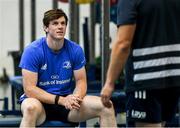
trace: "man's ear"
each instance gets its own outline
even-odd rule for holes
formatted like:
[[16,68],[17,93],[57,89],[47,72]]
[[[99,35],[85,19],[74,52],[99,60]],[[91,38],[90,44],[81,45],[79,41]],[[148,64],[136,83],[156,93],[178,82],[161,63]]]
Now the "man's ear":
[[47,28],[44,24],[43,28],[46,33],[48,32],[48,26]]

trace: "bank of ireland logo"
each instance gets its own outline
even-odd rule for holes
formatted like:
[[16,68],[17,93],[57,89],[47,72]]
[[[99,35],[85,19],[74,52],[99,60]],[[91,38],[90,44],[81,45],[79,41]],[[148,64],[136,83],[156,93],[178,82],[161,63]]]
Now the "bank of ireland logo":
[[68,69],[72,68],[71,67],[71,65],[70,61],[65,61],[63,64],[63,68]]
[[51,79],[59,79],[59,75],[53,75],[52,74]]

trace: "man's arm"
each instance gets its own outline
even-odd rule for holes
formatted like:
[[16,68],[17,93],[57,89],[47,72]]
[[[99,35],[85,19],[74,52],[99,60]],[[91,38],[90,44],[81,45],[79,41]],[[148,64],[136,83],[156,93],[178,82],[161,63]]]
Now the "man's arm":
[[102,100],[105,106],[106,105],[109,103],[109,100],[114,89],[114,84],[116,79],[117,79],[125,64],[129,55],[131,49],[131,45],[133,38],[136,27],[136,25],[123,25],[118,28],[118,29],[115,41],[114,40],[112,49],[110,62],[109,67],[107,72],[106,81],[104,86],[101,92]]
[[50,94],[36,86],[38,77],[38,74],[27,70],[26,69],[22,69],[23,82],[23,86],[25,94],[30,98],[35,98],[44,103],[50,104],[54,104],[55,102],[55,95]]
[[85,67],[82,68],[78,70],[75,70],[74,73],[75,83],[76,85],[75,86],[74,95],[76,95],[80,98],[83,99],[86,94],[87,89],[87,85],[86,72]]
[[134,33],[136,26],[134,25],[122,25],[124,26],[120,26],[118,29],[117,35],[114,43],[113,44],[111,56],[110,63],[107,74],[106,82],[111,85],[112,83],[113,85],[115,81],[118,77],[124,66],[129,55],[131,49],[131,45],[134,34]]
[[81,104],[82,100],[86,94],[87,88],[86,73],[84,66],[83,68],[76,70],[74,70],[75,86],[75,88],[73,94],[67,96],[63,98],[62,98],[64,102],[64,107],[65,105],[66,109],[77,109],[77,111],[80,107],[80,102]]

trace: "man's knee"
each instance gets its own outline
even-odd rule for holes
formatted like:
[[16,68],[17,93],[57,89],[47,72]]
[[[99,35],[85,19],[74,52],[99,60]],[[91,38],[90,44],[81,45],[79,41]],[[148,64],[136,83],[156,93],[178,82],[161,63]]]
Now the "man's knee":
[[38,112],[37,109],[38,111],[38,106],[31,104],[27,105],[26,108],[25,106],[23,111],[29,114],[37,113]]
[[27,115],[32,116],[37,115],[41,113],[43,108],[42,109],[42,105],[39,101],[35,101],[27,100],[26,101],[25,100],[23,104],[22,102],[22,109],[23,115],[25,114],[29,114]]
[[113,103],[111,101],[111,105],[108,107],[103,106],[102,111],[101,112],[103,116],[114,116],[115,115],[114,106],[113,108]]

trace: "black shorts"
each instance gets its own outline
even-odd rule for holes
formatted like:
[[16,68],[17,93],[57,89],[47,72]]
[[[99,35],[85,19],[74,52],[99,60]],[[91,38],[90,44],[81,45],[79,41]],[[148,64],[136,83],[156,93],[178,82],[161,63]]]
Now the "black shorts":
[[126,107],[127,117],[127,122],[135,122],[154,123],[159,123],[163,121],[168,121],[172,119],[177,111],[178,102],[179,96],[179,90],[175,88],[167,88],[169,89],[164,89],[148,90],[144,91],[146,90],[131,92],[127,93],[127,98],[128,98]]
[[78,126],[79,124],[80,123],[70,122],[68,120],[68,115],[70,111],[71,110],[66,109],[64,106],[52,104],[47,104],[43,103],[44,108],[46,113],[46,122],[47,120],[49,121],[53,120],[54,121],[61,121],[65,123],[69,123],[73,125],[71,126]]

